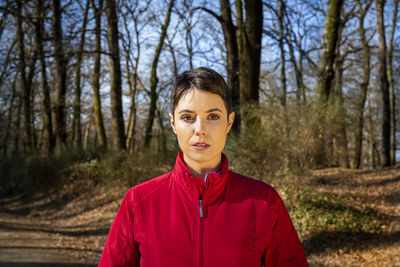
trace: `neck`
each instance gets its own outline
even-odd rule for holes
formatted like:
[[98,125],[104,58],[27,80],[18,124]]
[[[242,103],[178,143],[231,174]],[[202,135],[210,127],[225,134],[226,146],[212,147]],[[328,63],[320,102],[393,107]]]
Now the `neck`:
[[221,161],[221,157],[218,161],[206,163],[200,163],[184,157],[184,161],[187,168],[191,171],[193,176],[198,177],[202,177],[204,178],[207,173],[216,171],[219,166],[219,165]]
[[216,170],[216,168],[210,169],[194,169],[187,165],[188,169],[191,171],[193,176],[196,177],[203,177],[203,178],[205,177],[207,173],[212,172]]

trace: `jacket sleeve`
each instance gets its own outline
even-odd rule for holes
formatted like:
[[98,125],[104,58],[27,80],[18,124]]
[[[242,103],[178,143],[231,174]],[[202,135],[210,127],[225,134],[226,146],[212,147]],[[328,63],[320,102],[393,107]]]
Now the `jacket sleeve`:
[[274,200],[271,209],[271,218],[268,218],[272,221],[269,241],[264,254],[264,267],[275,266],[308,266],[305,254],[300,241],[294,227],[286,208],[278,193],[274,190],[273,192],[274,196]]
[[133,189],[130,189],[124,198],[117,213],[109,232],[103,252],[98,267],[125,266],[139,266],[140,256],[139,251],[135,243],[134,239],[133,222],[134,218],[133,205]]

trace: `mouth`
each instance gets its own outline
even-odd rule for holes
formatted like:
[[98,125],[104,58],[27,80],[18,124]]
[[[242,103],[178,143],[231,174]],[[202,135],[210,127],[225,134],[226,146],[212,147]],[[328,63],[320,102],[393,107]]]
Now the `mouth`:
[[198,142],[192,145],[192,147],[196,150],[200,150],[198,151],[205,150],[211,146],[207,144],[202,142]]

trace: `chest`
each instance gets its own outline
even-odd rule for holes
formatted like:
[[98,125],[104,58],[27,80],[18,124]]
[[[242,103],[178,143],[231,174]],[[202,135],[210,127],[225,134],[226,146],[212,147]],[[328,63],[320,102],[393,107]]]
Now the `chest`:
[[257,248],[257,227],[256,223],[257,203],[252,199],[239,199],[223,194],[209,204],[205,198],[203,206],[197,198],[172,189],[169,194],[164,194],[154,197],[143,205],[139,206],[135,212],[134,229],[135,240],[139,245],[139,250],[141,254],[141,266],[260,266],[261,262],[262,248]]

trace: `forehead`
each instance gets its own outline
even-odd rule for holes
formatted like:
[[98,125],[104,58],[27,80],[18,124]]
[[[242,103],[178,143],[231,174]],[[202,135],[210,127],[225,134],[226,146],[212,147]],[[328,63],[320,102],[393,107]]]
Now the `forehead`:
[[218,108],[222,110],[222,111],[226,111],[225,104],[221,96],[210,92],[194,88],[187,91],[183,94],[178,103],[176,109],[178,111],[181,109],[189,109],[195,111],[199,111],[208,110],[212,108]]

